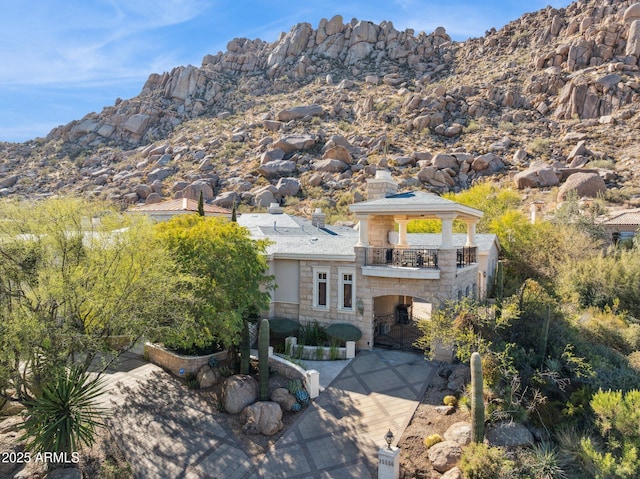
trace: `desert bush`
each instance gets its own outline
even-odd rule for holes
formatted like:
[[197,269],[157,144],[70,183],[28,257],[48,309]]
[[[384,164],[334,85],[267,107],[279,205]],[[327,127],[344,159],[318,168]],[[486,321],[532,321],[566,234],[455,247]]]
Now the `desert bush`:
[[456,407],[458,405],[458,401],[456,397],[452,395],[448,395],[443,398],[443,403],[444,405]]
[[432,434],[430,435],[425,437],[423,441],[424,446],[428,449],[432,447],[434,445],[443,441],[443,439],[441,435],[437,434]]
[[465,479],[497,479],[501,477],[514,467],[512,461],[508,460],[505,453],[502,449],[495,447],[491,447],[483,443],[471,443],[463,449],[458,467],[460,468],[464,475]]

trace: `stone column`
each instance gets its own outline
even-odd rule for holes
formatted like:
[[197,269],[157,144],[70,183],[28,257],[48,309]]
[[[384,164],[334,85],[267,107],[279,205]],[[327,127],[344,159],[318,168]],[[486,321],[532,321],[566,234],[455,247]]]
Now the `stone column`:
[[369,247],[368,234],[368,216],[355,216],[359,221],[359,238],[358,242],[356,246]]
[[405,247],[408,245],[407,240],[407,225],[409,221],[406,217],[401,217],[399,218],[395,218],[395,220],[399,225],[399,232],[398,247]]
[[381,448],[378,453],[379,460],[378,473],[378,479],[399,479],[399,457],[400,449],[397,447],[392,447],[390,448]]
[[445,213],[436,215],[441,219],[442,227],[442,238],[441,249],[449,249],[453,248],[453,221],[455,218],[455,214],[448,214]]
[[475,247],[476,245],[476,221],[466,221],[467,227],[467,238],[466,245],[464,246],[471,247]]

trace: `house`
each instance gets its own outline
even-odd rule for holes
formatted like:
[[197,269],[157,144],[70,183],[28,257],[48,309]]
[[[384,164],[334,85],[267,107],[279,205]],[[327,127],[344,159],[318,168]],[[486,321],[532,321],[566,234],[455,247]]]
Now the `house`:
[[[315,320],[324,325],[336,322],[353,324],[364,333],[357,347],[369,349],[378,344],[400,347],[407,346],[406,338],[396,345],[392,332],[399,329],[413,342],[416,332],[403,331],[402,325],[409,324],[413,305],[438,307],[443,301],[460,299],[465,296],[485,296],[496,270],[499,246],[495,235],[476,234],[475,227],[483,212],[425,192],[397,193],[397,185],[388,171],[378,171],[375,177],[367,181],[367,200],[350,206],[358,221],[358,227],[325,225],[325,216],[318,208],[310,220],[288,215],[276,204],[265,213],[248,213],[240,216],[238,222],[249,229],[255,239],[268,239],[271,243],[267,251],[271,275],[275,277],[276,288],[272,293],[269,316],[296,319],[302,322]],[[438,234],[407,234],[407,223],[413,219],[436,219],[442,223],[442,232]],[[453,234],[453,220],[462,220],[468,229],[465,234]]]
[[619,210],[609,215],[600,221],[600,223],[604,228],[608,236],[614,244],[621,241],[633,239],[640,227],[640,208],[631,209]]
[[[198,210],[198,201],[186,198],[180,198],[154,203],[135,206],[128,209],[126,213],[133,214],[144,214],[157,221],[165,221],[178,214],[195,214]],[[204,203],[203,206],[205,216],[224,216],[231,219],[232,211],[221,207]]]

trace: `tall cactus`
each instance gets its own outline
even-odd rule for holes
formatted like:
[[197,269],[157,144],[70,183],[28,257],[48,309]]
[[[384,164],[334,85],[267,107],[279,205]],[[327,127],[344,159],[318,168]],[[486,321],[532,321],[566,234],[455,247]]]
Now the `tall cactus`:
[[481,356],[477,351],[471,354],[471,412],[472,434],[472,440],[476,443],[482,443],[484,439],[484,410],[483,387],[483,380]]
[[496,318],[500,318],[502,313],[503,298],[504,292],[504,269],[502,261],[498,261],[497,265],[496,278],[496,313],[495,311]]
[[259,342],[259,353],[258,357],[259,361],[260,396],[260,401],[268,401],[268,395],[269,370],[268,359],[269,337],[270,335],[268,319],[262,319],[260,326],[258,342]]
[[241,351],[240,352],[241,356],[240,361],[240,373],[244,375],[248,375],[250,370],[250,340],[249,323],[246,319],[244,322],[240,347]]
[[550,312],[550,306],[551,305],[547,304],[545,317],[543,323],[542,331],[540,336],[538,349],[538,353],[540,356],[540,367],[543,367],[546,357],[546,353],[548,341],[548,337],[550,324],[551,313]]

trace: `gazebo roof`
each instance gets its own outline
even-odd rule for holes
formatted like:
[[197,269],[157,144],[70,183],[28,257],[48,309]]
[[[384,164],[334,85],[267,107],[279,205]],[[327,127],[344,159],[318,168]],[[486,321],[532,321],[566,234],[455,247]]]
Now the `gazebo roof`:
[[393,195],[388,197],[365,201],[351,205],[350,210],[357,214],[382,215],[405,215],[413,217],[432,218],[437,218],[439,214],[454,214],[456,218],[478,220],[485,214],[481,211],[441,197],[431,193],[416,191],[411,191]]

